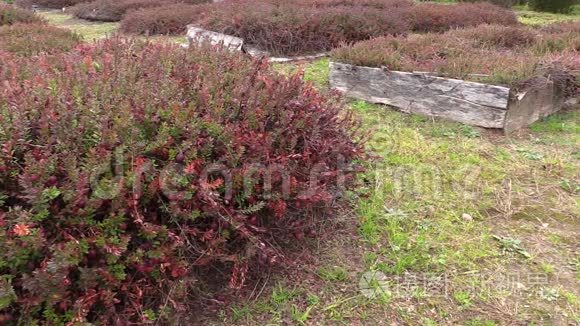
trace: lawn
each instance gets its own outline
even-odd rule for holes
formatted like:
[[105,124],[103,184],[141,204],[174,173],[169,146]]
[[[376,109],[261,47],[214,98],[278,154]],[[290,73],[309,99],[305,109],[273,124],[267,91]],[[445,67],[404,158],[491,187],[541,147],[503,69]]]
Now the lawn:
[[573,19],[577,19],[580,15],[580,5],[575,5],[573,11],[569,14],[561,14],[551,13],[537,12],[530,10],[525,6],[519,6],[515,8],[518,13],[518,17],[521,22],[528,25],[534,26],[538,26],[546,24],[569,20]]
[[[348,205],[336,216],[319,225],[320,239],[307,241],[292,253],[290,269],[268,273],[246,292],[240,294],[241,303],[216,307],[217,315],[207,323],[244,324],[382,324],[439,325],[580,324],[580,217],[580,114],[578,110],[558,113],[513,135],[505,136],[497,132],[398,112],[387,107],[368,104],[360,101],[348,101],[349,105],[363,121],[371,136],[368,148],[375,158],[363,164],[367,167],[358,190],[347,194]],[[42,13],[54,24],[75,30],[87,40],[98,39],[113,34],[118,26],[114,23],[90,23],[74,19],[62,12],[51,11]],[[304,77],[325,92],[328,87],[328,59],[322,59],[309,63],[274,66],[284,73],[304,68]],[[533,25],[568,19],[578,19],[578,9],[571,15],[539,14],[518,7],[521,22]]]
[[85,40],[90,41],[104,38],[114,34],[118,27],[118,23],[111,23],[93,22],[77,19],[59,10],[46,10],[39,13],[52,24],[60,27],[67,28],[81,35]]
[[[119,22],[92,22],[75,18],[65,12],[58,10],[46,10],[38,13],[46,19],[53,25],[69,29],[81,35],[85,41],[92,41],[116,35],[119,27]],[[152,36],[147,39],[158,41],[167,41],[181,44],[186,42],[185,36]],[[145,38],[147,37],[141,36],[138,38]]]

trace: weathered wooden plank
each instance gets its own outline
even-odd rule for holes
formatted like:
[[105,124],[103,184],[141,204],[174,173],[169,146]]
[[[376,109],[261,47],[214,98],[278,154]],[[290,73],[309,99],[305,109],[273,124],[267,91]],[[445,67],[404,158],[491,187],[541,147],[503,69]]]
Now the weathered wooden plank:
[[237,51],[241,51],[244,43],[244,40],[240,38],[224,34],[206,30],[201,28],[189,25],[187,32],[187,37],[189,44],[196,44],[200,42],[209,42],[214,45],[221,44],[225,47],[231,50]]
[[508,133],[527,126],[540,119],[548,116],[562,109],[567,106],[573,106],[578,102],[578,98],[567,98],[563,91],[557,87],[553,80],[546,77],[537,77],[532,86],[517,94],[510,100],[509,107],[504,128],[505,132]]
[[508,107],[510,89],[505,87],[484,84],[460,80],[432,76],[428,74],[388,71],[380,68],[360,67],[342,63],[332,62],[331,67],[330,82],[332,87],[343,92],[348,96],[365,100],[371,102],[390,105],[407,112],[439,117],[488,128],[503,128]]
[[279,63],[283,63],[299,61],[310,61],[314,60],[328,56],[328,53],[318,53],[318,54],[302,56],[286,57],[270,57],[269,60],[270,62]]
[[243,51],[254,57],[268,57],[269,62],[278,63],[284,63],[298,61],[311,61],[320,58],[328,56],[328,53],[320,53],[312,55],[301,56],[287,57],[274,57],[267,51],[263,51],[253,46],[249,46],[245,43],[243,47]]

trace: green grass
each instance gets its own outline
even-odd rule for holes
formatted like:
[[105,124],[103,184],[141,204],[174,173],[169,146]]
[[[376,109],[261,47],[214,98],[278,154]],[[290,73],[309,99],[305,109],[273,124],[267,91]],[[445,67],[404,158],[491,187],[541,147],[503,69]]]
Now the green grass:
[[531,130],[537,133],[562,133],[574,135],[580,135],[580,126],[577,122],[580,112],[576,110],[572,111],[568,111],[561,114],[555,115],[550,116],[530,126]]
[[465,322],[465,326],[494,326],[498,325],[495,321],[489,320],[482,320],[478,318],[474,318],[476,319],[472,319]]
[[304,80],[310,82],[314,85],[321,89],[325,89],[329,88],[329,81],[328,81],[330,69],[329,68],[329,58],[323,58],[310,63],[297,65],[289,64],[274,64],[273,67],[275,70],[285,74],[291,74],[295,73],[302,72]]
[[[478,218],[495,203],[491,198],[481,198],[488,190],[488,185],[498,184],[503,176],[500,166],[501,162],[497,162],[483,150],[477,147],[477,141],[472,132],[465,134],[462,126],[451,123],[436,124],[431,127],[421,117],[403,116],[379,106],[370,105],[363,102],[356,102],[351,106],[364,118],[367,125],[374,127],[374,136],[369,145],[372,151],[383,156],[382,164],[370,166],[367,178],[374,181],[373,191],[368,198],[359,202],[358,213],[364,218],[361,224],[361,236],[371,244],[382,243],[391,250],[384,250],[381,254],[386,261],[380,269],[386,272],[401,273],[410,270],[422,270],[442,271],[452,265],[469,269],[473,267],[473,261],[496,255],[494,247],[490,242],[490,233],[472,221],[461,220],[464,213]],[[419,126],[427,126],[422,131]]]
[[571,13],[567,14],[563,14],[543,12],[538,12],[530,10],[527,6],[518,6],[514,8],[517,12],[519,21],[524,24],[532,26],[540,26],[548,24],[553,23],[572,20],[580,20],[580,5],[575,5]]
[[119,23],[108,23],[90,22],[73,18],[73,17],[60,11],[46,11],[39,13],[52,24],[61,27],[69,29],[81,35],[85,41],[91,41],[104,38],[116,33]]
[[344,282],[348,280],[349,279],[348,272],[342,267],[337,266],[333,266],[331,267],[323,267],[319,269],[318,269],[317,273],[321,279],[332,282]]
[[271,301],[275,306],[279,306],[291,300],[297,296],[299,292],[295,289],[289,289],[285,287],[281,284],[277,284],[279,285],[273,290],[271,297]]
[[321,59],[307,65],[304,70],[304,80],[311,82],[315,85],[319,87],[324,89],[329,87],[328,79],[329,73],[329,59]]
[[454,300],[461,306],[464,307],[468,307],[472,305],[471,297],[468,293],[460,291],[456,292],[454,292],[453,295]]
[[[117,34],[118,32],[119,23],[113,22],[93,22],[85,20],[77,19],[61,11],[45,11],[39,13],[44,17],[53,25],[69,29],[82,36],[85,41],[93,41],[109,37]],[[151,36],[149,37],[141,36],[136,37],[149,40],[156,42],[169,42],[181,44],[186,42],[187,40],[185,36]]]

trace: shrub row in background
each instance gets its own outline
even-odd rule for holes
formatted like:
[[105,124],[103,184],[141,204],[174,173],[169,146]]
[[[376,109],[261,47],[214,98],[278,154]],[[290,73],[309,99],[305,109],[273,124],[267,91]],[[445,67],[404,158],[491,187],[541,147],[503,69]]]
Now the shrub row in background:
[[163,34],[182,33],[187,24],[193,23],[207,29],[243,38],[248,43],[276,55],[295,55],[327,51],[343,43],[349,43],[385,35],[400,35],[415,31],[444,31],[452,28],[471,26],[487,23],[510,25],[518,24],[514,12],[489,4],[460,4],[454,5],[432,4],[416,4],[408,0],[367,0],[363,1],[341,0],[299,0],[283,2],[268,0],[242,0],[216,3],[197,8],[181,6],[144,9],[127,14],[121,25],[121,30],[126,33],[143,34]]
[[6,52],[21,56],[30,56],[43,53],[50,54],[54,54],[69,51],[79,44],[82,41],[80,36],[68,30],[44,24],[17,24],[13,25],[0,27],[0,52]]
[[407,8],[412,6],[415,4],[413,0],[292,0],[296,3],[300,4],[304,6],[325,7],[340,7],[345,6],[350,7],[354,6],[361,7],[367,7],[380,9]]
[[16,7],[12,5],[6,4],[0,2],[0,26],[11,25],[17,23],[43,23],[44,21],[41,17],[35,14],[34,12]]
[[526,0],[460,0],[458,2],[480,3],[483,2],[492,3],[492,4],[508,8],[512,7],[513,5],[520,4],[524,4]]
[[[256,0],[245,0],[241,2],[227,2],[214,4],[203,20],[197,22],[207,29],[241,37],[249,43],[277,55],[294,55],[326,51],[337,46],[343,42],[372,38],[380,35],[405,33],[409,28],[409,24],[403,19],[404,9],[399,6],[388,9],[383,9],[354,4],[349,5],[316,7],[298,1],[281,3],[272,1]],[[239,10],[239,3],[253,10]]]
[[474,28],[453,30],[442,34],[415,34],[408,37],[384,37],[347,46],[335,50],[332,54],[333,60],[364,66],[385,67],[390,70],[409,71],[425,71],[438,73],[452,78],[469,79],[496,84],[517,85],[531,78],[545,68],[556,67],[561,70],[578,70],[578,52],[580,48],[580,34],[574,31],[575,26],[562,24],[552,28],[552,33],[536,31],[525,27],[482,25]]
[[[71,13],[78,18],[89,20],[112,22],[120,21],[123,17],[127,13],[137,9],[154,8],[151,12],[154,13],[154,10],[160,9],[161,7],[176,3],[197,4],[209,2],[209,0],[95,0],[97,1],[85,2],[77,5],[69,9]],[[180,15],[180,12],[175,12],[175,15]]]
[[[309,17],[316,17],[336,15],[337,8],[341,8],[343,17],[338,21],[331,18],[325,18],[328,21],[346,24],[342,29],[358,27],[349,25],[349,20],[353,20],[350,16],[345,14],[344,7],[353,7],[365,9],[367,14],[372,10],[396,10],[400,13],[403,8],[410,8],[414,3],[410,0],[366,0],[362,1],[344,0],[302,0],[287,3],[281,6],[278,2],[260,1],[260,8],[265,11],[258,15],[242,18],[246,24],[255,18],[264,20],[261,24],[265,25],[277,22],[273,28],[285,29],[287,33],[300,34],[294,30],[298,28],[309,29],[313,32],[319,32],[329,34],[334,32],[319,29],[317,18],[312,18],[313,21],[308,24]],[[128,13],[121,22],[120,30],[125,33],[134,34],[146,34],[150,35],[159,34],[182,34],[188,24],[204,22],[206,17],[210,16],[209,20],[222,19],[222,17],[214,17],[210,12],[223,10],[223,5],[209,6],[193,6],[181,3],[178,4],[152,8],[146,8]],[[228,7],[229,13],[243,11],[239,8],[257,8],[251,3],[232,2]],[[298,23],[302,26],[291,28],[293,23]],[[391,16],[391,19],[400,20],[400,17]],[[280,15],[287,8],[290,12]],[[297,15],[296,11],[302,11],[302,15]],[[272,13],[275,17],[269,17],[267,13]],[[286,20],[287,25],[283,25],[282,20]],[[376,13],[368,16],[373,19]],[[271,42],[278,42],[275,38]],[[378,34],[382,28],[378,28]],[[280,30],[280,34],[286,33]],[[292,37],[287,34],[286,38]]]
[[545,33],[556,34],[569,33],[576,34],[580,34],[580,21],[576,20],[578,21],[567,21],[556,23],[551,24],[541,27],[541,31]]
[[170,3],[170,0],[99,0],[95,1],[89,2],[79,4],[71,8],[70,11],[75,17],[88,20],[111,22],[120,21],[125,14],[129,11],[141,8],[149,8],[158,7]]
[[180,4],[172,4],[161,7],[146,9],[141,9],[128,13],[121,22],[120,29],[121,32],[131,34],[156,35],[177,35],[184,34],[188,25],[197,21],[205,10],[205,6],[196,5]]
[[289,77],[272,72],[267,63],[216,48],[201,47],[185,50],[172,45],[139,43],[112,39],[52,57],[16,58],[0,55],[0,191],[0,320],[17,324],[81,324],[84,320],[104,325],[144,324],[158,318],[172,324],[171,318],[183,312],[199,311],[189,306],[211,278],[214,289],[240,288],[255,270],[283,261],[284,244],[302,239],[323,215],[312,215],[330,208],[337,180],[352,180],[354,175],[349,163],[363,155],[356,122],[333,96],[320,94],[297,75]]
[[461,3],[453,5],[448,5],[433,3],[423,3],[415,6],[409,11],[408,18],[411,22],[413,31],[418,32],[443,32],[455,28],[470,27],[482,24],[517,25],[518,23],[517,18],[514,12],[488,3]]
[[72,6],[84,2],[88,2],[93,0],[16,0],[15,3],[19,6],[27,8],[31,8],[34,5],[44,8],[60,9]]
[[[406,32],[409,28],[407,23],[401,19],[402,11],[396,9],[384,10],[363,6],[346,6],[306,7],[302,4],[278,3],[260,0],[245,0],[220,3],[207,6],[203,14],[198,15],[195,20],[186,23],[193,22],[207,29],[244,38],[248,43],[277,55],[290,55],[326,51],[336,46],[342,42],[364,39],[386,34],[398,34]],[[145,12],[129,14],[126,19],[129,23],[123,24],[123,31],[141,33],[152,30],[174,16],[180,16],[177,12],[165,11],[159,15],[151,10]],[[148,17],[158,17],[157,21],[140,24],[136,21]],[[239,8],[251,8],[251,10],[243,10]],[[148,23],[154,28],[147,28]],[[131,28],[139,25],[139,29]]]

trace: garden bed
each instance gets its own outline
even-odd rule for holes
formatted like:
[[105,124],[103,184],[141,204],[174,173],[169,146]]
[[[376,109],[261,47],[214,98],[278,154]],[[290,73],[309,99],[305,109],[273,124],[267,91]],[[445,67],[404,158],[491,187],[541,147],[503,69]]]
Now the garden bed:
[[539,119],[561,110],[567,101],[561,90],[550,78],[544,78],[527,89],[519,91],[506,87],[435,76],[427,73],[417,73],[385,70],[381,68],[363,67],[335,62],[331,62],[331,72],[330,81],[332,87],[345,93],[349,96],[371,102],[390,105],[398,108],[405,112],[444,118],[482,127],[503,129],[509,132],[526,126]]
[[578,67],[577,45],[579,36],[573,25],[564,30],[559,28],[557,33],[541,32],[518,27],[483,26],[474,29],[456,30],[440,35],[414,35],[407,38],[382,38],[344,47],[333,52],[332,56],[330,81],[332,87],[352,97],[375,103],[389,104],[406,112],[444,118],[487,128],[500,128],[508,132],[521,128],[539,119],[562,109],[567,103],[574,102],[578,92],[574,72]]
[[[186,4],[146,7],[131,11],[122,17],[121,32],[131,34],[152,35],[156,34],[173,35],[185,33],[185,26],[192,25],[211,31],[244,39],[246,44],[258,50],[282,57],[315,55],[329,51],[345,43],[351,43],[387,35],[404,35],[414,31],[427,31],[440,32],[455,28],[491,23],[506,25],[517,25],[517,17],[512,11],[489,4],[458,4],[454,5],[432,4],[417,4],[409,0],[370,0],[360,1],[338,0],[294,0],[290,1],[256,0],[242,0],[238,1],[224,1],[219,3],[190,5]],[[151,3],[146,0],[130,0],[137,1]],[[252,8],[252,10],[240,10],[240,8]]]

